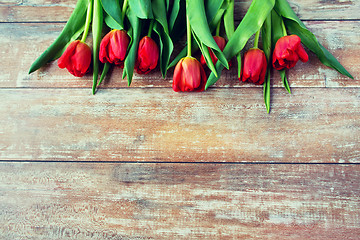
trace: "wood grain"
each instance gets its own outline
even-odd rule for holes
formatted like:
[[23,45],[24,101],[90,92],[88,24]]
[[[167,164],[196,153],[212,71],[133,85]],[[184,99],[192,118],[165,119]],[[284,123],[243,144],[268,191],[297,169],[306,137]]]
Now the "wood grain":
[[1,128],[0,151],[0,159],[19,160],[118,161],[130,161],[227,162],[326,162],[339,163],[360,162],[360,88],[351,89],[295,88],[291,96],[283,89],[273,89],[272,113],[267,115],[263,102],[262,89],[257,88],[237,89],[214,89],[200,94],[196,93],[183,94],[175,93],[169,88],[131,88],[114,90],[102,90],[92,97],[89,89],[0,89],[1,98],[7,100],[0,103],[0,124]]
[[[92,78],[91,73],[82,78],[75,77],[70,74],[64,69],[58,69],[56,61],[29,75],[28,71],[32,63],[54,40],[59,34],[64,24],[0,24],[0,53],[3,60],[0,66],[0,87],[46,87],[75,88],[82,87],[91,88],[92,84]],[[292,87],[359,87],[360,83],[359,79],[360,73],[360,32],[356,30],[360,28],[360,22],[356,21],[349,21],[343,22],[339,21],[325,22],[312,21],[307,23],[308,27],[313,31],[320,41],[349,71],[354,76],[354,80],[341,75],[336,71],[321,64],[314,54],[310,53],[310,61],[306,63],[299,62],[296,67],[288,71],[288,75],[289,81]],[[170,87],[172,82],[172,70],[170,70],[166,79],[162,79],[159,68],[153,73],[143,76],[135,74],[133,81],[132,86],[137,87]],[[215,87],[253,87],[253,84],[248,84],[240,83],[237,77],[237,67],[233,67],[230,71],[224,70],[221,78]],[[118,68],[114,68],[106,79],[103,88],[115,88],[127,86],[127,81],[121,79],[122,69]],[[278,74],[275,70],[272,81],[274,87],[282,87],[282,83]],[[181,47],[181,44],[176,47]]]
[[[7,0],[0,2],[0,22],[48,22],[67,21],[71,14],[76,4],[76,0]],[[335,19],[350,20],[359,19],[360,2],[356,0],[339,1],[329,0],[315,0],[317,1],[305,0],[297,1],[291,0],[289,2],[297,15],[303,19],[319,20],[326,19]],[[235,1],[235,16],[236,20],[240,20],[245,14],[251,2],[250,0],[245,1]]]
[[225,164],[82,164],[60,163],[0,163],[0,238],[5,239],[199,239],[355,239],[359,237],[360,195],[360,166],[332,165],[251,165]]
[[[206,93],[174,93],[171,88],[171,70],[166,80],[162,79],[159,72],[144,76],[135,75],[132,87],[126,87],[126,80],[119,79],[123,71],[115,68],[95,97],[90,94],[91,74],[79,79],[58,68],[55,62],[28,76],[27,72],[31,64],[59,34],[75,5],[76,0],[2,0],[0,7],[0,239],[265,239],[354,240],[360,237],[360,83],[359,79],[360,45],[359,21],[360,1],[311,0],[289,1],[293,9],[320,41],[354,76],[356,80],[351,80],[324,66],[310,53],[310,63],[300,63],[287,74],[294,94],[286,94],[275,72],[272,77],[272,113],[266,115],[261,88],[238,82],[235,69],[224,72],[219,82]],[[240,21],[251,1],[236,1],[236,20]]]

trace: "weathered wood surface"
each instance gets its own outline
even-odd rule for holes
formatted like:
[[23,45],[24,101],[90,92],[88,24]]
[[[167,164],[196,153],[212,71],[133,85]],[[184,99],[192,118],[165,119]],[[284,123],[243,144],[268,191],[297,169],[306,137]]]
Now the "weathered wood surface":
[[30,160],[107,161],[151,161],[204,162],[305,162],[360,163],[360,89],[295,88],[291,96],[283,89],[274,89],[271,115],[267,114],[262,101],[262,89],[257,88],[237,89],[215,89],[199,94],[183,94],[175,93],[169,88],[138,88],[124,89],[102,90],[93,97],[88,89],[0,89],[0,94],[5,101],[0,101],[0,123],[2,136],[0,140],[0,158],[11,160]]
[[[171,72],[164,81],[158,72],[144,76],[135,75],[132,87],[126,87],[126,81],[120,80],[121,70],[115,69],[95,97],[90,94],[91,75],[78,79],[59,69],[55,62],[30,75],[26,74],[31,64],[59,34],[75,5],[76,0],[6,0],[0,2],[0,189],[0,239],[302,239],[360,239],[360,165],[351,165],[360,163],[360,90],[359,78],[360,48],[359,21],[360,1],[290,0],[293,9],[320,41],[356,78],[351,80],[324,66],[310,53],[310,63],[300,63],[287,74],[294,94],[286,94],[275,72],[272,78],[272,111],[269,116],[265,111],[260,87],[238,82],[235,69],[223,73],[221,80],[209,91],[202,93],[174,93],[171,88]],[[240,21],[250,1],[236,1],[236,20]]]
[[0,163],[0,239],[279,239],[332,239],[358,239],[360,232],[359,226],[360,218],[360,166],[332,165],[287,165],[195,164],[80,164],[58,163]]
[[[0,2],[0,22],[46,22],[67,21],[75,6],[76,1],[70,0],[5,0]],[[306,0],[296,1],[292,0],[288,1],[296,13],[301,19],[324,20],[324,19],[347,20],[359,19],[359,14],[360,2],[356,0],[337,1],[331,0],[318,0],[314,1],[310,0]],[[235,19],[240,20],[245,13],[251,2],[251,0],[241,1],[236,0],[235,9],[237,14]]]
[[[54,40],[59,34],[64,24],[0,24],[0,51],[2,58],[2,63],[0,66],[0,87],[68,87],[74,88],[81,87],[91,88],[92,84],[92,78],[91,73],[82,78],[77,78],[68,73],[65,69],[58,69],[56,60],[30,75],[29,76],[28,71],[32,63]],[[315,55],[310,52],[310,61],[306,63],[299,62],[296,67],[288,71],[288,76],[291,87],[360,87],[360,65],[359,67],[360,57],[360,21],[333,21],[329,22],[319,21],[311,21],[306,23],[311,30],[318,36],[319,40],[348,70],[354,77],[354,81],[325,66],[319,61]],[[171,87],[172,77],[172,68],[168,74],[166,79],[162,79],[161,75],[159,71],[143,76],[135,74],[133,81],[132,86],[137,87]],[[238,81],[237,74],[237,68],[235,65],[230,71],[224,70],[221,78],[216,85],[218,87],[253,87],[253,84],[245,84]],[[106,79],[103,87],[107,88],[122,87],[127,87],[127,81],[121,79],[122,69],[118,68],[114,68]],[[273,87],[282,87],[282,83],[276,70],[273,72]]]

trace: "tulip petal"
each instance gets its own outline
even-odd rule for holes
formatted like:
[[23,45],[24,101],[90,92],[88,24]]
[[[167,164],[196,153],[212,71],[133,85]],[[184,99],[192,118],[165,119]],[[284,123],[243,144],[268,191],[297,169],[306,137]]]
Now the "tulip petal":
[[99,60],[103,63],[109,62],[108,55],[108,47],[110,40],[111,32],[110,32],[105,35],[100,44],[99,56]]
[[78,39],[77,41],[71,42],[62,55],[58,60],[58,66],[61,68],[65,68],[68,64],[71,57],[74,53],[77,46],[80,41]]
[[205,89],[206,81],[206,74],[202,66],[199,61],[192,57],[185,57],[180,60],[176,66],[174,71],[173,82],[173,90],[177,92],[180,91],[184,92],[193,91],[202,91]]
[[[250,37],[258,31],[262,26],[265,20],[273,8],[275,4],[275,0],[263,1],[257,0],[253,0],[247,12],[232,36],[229,40],[223,52],[226,58],[230,59],[240,52],[244,47]],[[219,79],[220,74],[224,67],[219,63],[216,64],[216,69],[219,76],[214,75],[216,74],[211,73],[207,81],[206,89],[213,84]]]
[[65,46],[72,40],[74,36],[79,35],[79,31],[82,32],[85,24],[87,9],[89,2],[88,0],[78,0],[74,9],[69,19],[64,28],[60,34],[54,42],[42,53],[40,57],[38,57],[30,67],[29,74],[35,71],[41,67],[45,64],[54,59],[54,57],[58,56],[60,51],[62,51]]
[[278,0],[275,6],[275,10],[281,14],[284,19],[284,23],[291,33],[298,35],[302,40],[303,44],[310,50],[316,54],[321,62],[325,65],[330,67],[336,70],[342,74],[347,76],[353,79],[353,77],[338,61],[329,51],[322,46],[314,35],[314,34],[310,32],[302,22],[296,15],[286,0]]
[[307,53],[301,44],[297,49],[297,54],[302,62],[307,62],[309,58],[308,59],[308,55]]
[[257,84],[262,84],[264,81],[265,76],[267,67],[267,63],[265,55],[263,51],[257,48],[255,48],[248,50],[244,55],[244,57],[242,69],[242,81],[248,81]]

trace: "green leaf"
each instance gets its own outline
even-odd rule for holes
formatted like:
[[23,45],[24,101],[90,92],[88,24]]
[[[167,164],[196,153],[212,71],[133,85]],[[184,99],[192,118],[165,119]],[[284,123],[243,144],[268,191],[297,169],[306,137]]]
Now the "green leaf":
[[173,6],[169,16],[169,30],[171,31],[173,29],[174,25],[179,13],[180,9],[180,2],[182,1],[178,0],[174,0],[173,2]]
[[99,71],[99,49],[102,35],[103,17],[103,9],[100,0],[94,0],[92,28],[93,40],[93,82],[92,93],[95,94],[97,83]]
[[107,26],[112,29],[123,29],[123,26],[122,26],[110,16],[106,14],[104,20]]
[[[107,14],[106,18],[105,19],[106,24],[111,28],[120,30],[124,29],[122,18],[121,19],[122,12],[119,0],[101,0],[102,5],[104,10]],[[108,23],[112,23],[110,27]],[[116,26],[116,28],[114,28],[111,26]]]
[[212,61],[210,53],[208,47],[203,44],[197,37],[197,36],[193,34],[196,41],[201,51],[202,55],[203,55],[209,69],[215,74],[216,74],[216,70],[213,62]]
[[208,22],[212,22],[214,18],[217,14],[218,12],[221,8],[224,2],[224,0],[209,0],[205,1],[205,8],[207,19]]
[[165,78],[167,72],[170,59],[173,49],[173,45],[172,41],[170,37],[165,31],[161,25],[160,25],[157,21],[154,26],[154,31],[158,34],[160,42],[160,68],[163,78]]
[[270,68],[268,68],[264,84],[263,92],[264,98],[264,102],[266,107],[267,113],[270,113],[271,94],[271,87],[270,78],[271,80]]
[[272,49],[272,16],[273,15],[269,14],[264,23],[261,30],[261,38],[263,45],[263,50],[267,59],[268,66],[272,64],[270,64]]
[[286,0],[277,0],[275,7],[275,9],[278,13],[280,15],[284,18],[284,22],[286,26],[290,33],[298,35],[301,39],[302,43],[309,49],[317,55],[319,59],[323,64],[336,70],[342,74],[347,76],[353,79],[353,77],[337,60],[332,54],[319,43],[317,39],[306,27],[296,15],[293,11],[290,6]]
[[[176,42],[179,38],[183,36],[186,30],[186,16],[185,11],[184,0],[175,0],[174,3],[174,8],[176,3],[180,3],[180,8],[178,17],[176,18],[176,22],[174,26],[175,27],[171,27],[171,20],[175,14],[171,13],[169,22],[169,26],[171,34],[170,35],[173,42]],[[182,50],[173,60],[170,64],[169,63],[168,69],[175,66],[181,58],[185,57],[187,53],[187,47],[185,46]],[[213,10],[207,12],[207,19],[212,19],[217,18],[216,16],[217,12]],[[193,38],[192,43],[192,51],[194,52],[198,50],[199,48],[196,41]],[[223,12],[225,12],[221,10],[224,5],[225,7],[225,2],[222,6],[218,4],[212,5],[218,10]],[[216,23],[209,26],[211,33],[215,30],[217,22]],[[212,6],[211,4],[209,5],[207,1],[207,6]],[[224,1],[219,1],[222,2]]]
[[[228,0],[228,6],[224,14],[224,26],[226,35],[228,39],[230,39],[234,33],[234,0]],[[242,65],[241,53],[239,52],[236,56],[238,68],[238,77],[240,80],[241,74],[241,63]]]
[[137,55],[139,40],[140,40],[141,30],[141,24],[140,20],[132,8],[128,8],[127,15],[131,25],[132,29],[132,38],[131,45],[130,47],[124,63],[124,67],[123,74],[122,78],[126,78],[124,77],[127,76],[128,84],[129,87],[131,84]]
[[166,0],[166,11],[168,11],[170,6],[170,0]]
[[35,71],[50,61],[54,59],[55,56],[57,56],[58,52],[62,50],[79,30],[84,27],[86,18],[87,9],[88,3],[89,5],[89,0],[78,0],[74,10],[64,28],[60,34],[54,42],[41,54],[39,58],[37,58],[30,68],[29,74]]
[[174,0],[173,8],[172,9],[170,14],[168,23],[169,27],[170,36],[174,44],[176,42],[183,37],[186,31],[186,7],[185,0]]
[[193,32],[197,36],[201,43],[212,49],[214,54],[218,58],[218,62],[227,68],[229,68],[227,60],[222,52],[219,48],[212,36],[206,17],[204,5],[204,1],[200,0],[187,0],[186,3],[187,15],[189,18],[190,24]]
[[70,43],[78,39],[80,36],[84,31],[85,25],[84,23],[84,26],[83,26],[73,35],[69,41],[62,49],[57,52],[57,54],[50,60],[52,61],[60,57],[66,49]]
[[158,34],[159,38],[160,48],[160,69],[163,77],[165,78],[168,67],[168,66],[173,49],[173,43],[171,38],[170,38],[167,19],[166,4],[165,0],[154,0],[152,1],[153,13],[155,18],[157,22],[155,23],[154,27],[154,31]]
[[106,62],[104,65],[103,70],[98,83],[97,86],[98,87],[102,82],[109,70],[111,65],[109,62]]
[[242,60],[241,53],[238,53],[236,56],[238,64],[238,79],[242,78],[241,77]]
[[169,33],[169,31],[167,18],[166,5],[165,0],[153,0],[152,3],[153,14],[155,19],[161,24],[164,30],[168,35]]
[[152,7],[151,0],[129,0],[129,3],[130,7],[134,13],[138,18],[145,19],[152,19],[153,17]]
[[[256,33],[261,27],[266,18],[269,14],[275,4],[275,0],[265,0],[267,1],[259,0],[253,0],[247,12],[224,49],[223,53],[227,59],[230,59],[240,52],[243,48],[250,37]],[[218,79],[212,72],[208,79],[205,89],[214,84]],[[219,77],[224,67],[220,63],[216,63],[216,69]]]
[[272,14],[269,14],[264,23],[262,27],[261,32],[263,46],[263,50],[266,56],[267,60],[267,69],[266,76],[265,78],[263,91],[264,101],[266,108],[268,114],[270,112],[271,90],[271,81],[270,83],[271,77],[271,70],[270,72],[271,67],[271,63],[272,43]]
[[216,27],[223,17],[223,16],[227,9],[229,4],[229,1],[224,1],[222,5],[220,7],[216,13],[213,17],[208,15],[207,14],[207,19],[211,19],[213,19],[210,21],[208,20],[209,24],[210,31],[211,30],[212,30],[216,28]]
[[282,17],[278,15],[278,14],[274,9],[271,13],[272,34],[271,36],[272,40],[272,44],[271,46],[273,50],[277,42],[280,38],[284,36],[283,28],[282,25],[284,24],[283,21]]
[[281,70],[279,72],[282,79],[283,84],[286,90],[291,94],[291,92],[288,81],[287,80],[285,69]]
[[225,32],[227,36],[228,39],[230,39],[234,33],[234,0],[229,0],[229,4],[227,9],[226,10],[224,14],[224,24]]

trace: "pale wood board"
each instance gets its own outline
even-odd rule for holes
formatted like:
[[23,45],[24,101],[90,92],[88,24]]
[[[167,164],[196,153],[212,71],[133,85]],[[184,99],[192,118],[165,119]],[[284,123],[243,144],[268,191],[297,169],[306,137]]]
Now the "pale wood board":
[[89,89],[0,89],[0,94],[5,101],[0,102],[0,122],[2,138],[0,140],[0,158],[10,160],[24,160],[133,161],[226,162],[328,162],[337,163],[360,162],[360,88],[338,88],[334,89],[318,88],[295,88],[291,96],[283,89],[273,89],[271,114],[267,114],[263,103],[262,88],[224,89],[213,89],[203,93],[174,93],[171,88],[125,88],[123,89],[102,89],[94,97]]
[[[0,27],[0,51],[3,61],[0,67],[0,81],[1,87],[77,87],[84,87],[91,88],[92,84],[92,77],[91,73],[82,78],[75,77],[70,74],[64,69],[59,69],[57,65],[57,61],[52,62],[29,76],[28,72],[31,65],[50,44],[54,41],[61,31],[63,24],[27,24],[1,24]],[[316,22],[306,22],[310,29],[318,36],[319,40],[348,70],[354,76],[354,80],[340,74],[336,71],[323,65],[317,58],[315,54],[309,52],[310,60],[306,63],[299,62],[296,67],[288,71],[288,78],[292,87],[359,87],[360,83],[359,79],[360,67],[357,63],[360,62],[360,32],[356,30],[360,28],[360,23],[357,21],[349,21],[343,22],[339,21],[325,22]],[[168,73],[165,79],[162,78],[159,69],[153,73],[143,76],[135,74],[133,79],[132,86],[139,87],[171,87],[173,68]],[[220,79],[215,87],[252,87],[255,85],[239,82],[237,75],[237,67],[235,63],[231,70],[224,70]],[[122,69],[115,67],[108,75],[103,85],[104,88],[123,87],[127,86],[127,80],[122,80]],[[272,85],[275,87],[282,87],[282,83],[278,73],[275,70],[272,75]],[[179,42],[178,48],[184,46]]]
[[[46,22],[67,21],[71,14],[76,4],[76,1],[70,0],[59,0],[55,1],[47,0],[6,0],[0,3],[0,22]],[[318,0],[314,1],[310,0],[306,0],[296,1],[292,0],[288,1],[295,12],[301,19],[324,20],[322,19],[348,20],[359,19],[358,9],[360,8],[360,2],[356,0],[337,1],[331,0]],[[240,1],[236,0],[235,3],[236,20],[240,20],[245,14],[252,0]]]
[[359,226],[360,202],[360,165],[287,165],[195,164],[107,164],[45,163],[0,163],[0,238],[5,239],[300,239],[347,239],[358,239],[360,232]]
[[[58,68],[56,60],[31,75],[27,74],[30,65],[57,37],[75,6],[76,0],[4,0],[0,5],[0,239],[277,239],[360,239],[360,99],[359,78],[360,48],[359,21],[360,1],[305,0],[289,2],[296,13],[319,40],[349,71],[356,78],[352,80],[322,65],[311,52],[309,63],[299,63],[287,73],[293,94],[289,95],[283,88],[276,72],[272,74],[272,114],[267,114],[264,106],[261,86],[239,83],[236,74],[236,67],[224,72],[218,83],[205,93],[174,93],[171,88],[172,69],[164,80],[158,71],[145,76],[135,74],[132,87],[128,88],[125,80],[121,80],[122,69],[115,68],[94,97],[90,91],[92,80],[91,73],[79,79]],[[240,21],[251,1],[235,1],[236,23]],[[181,42],[175,47],[177,52],[185,44]],[[245,49],[251,47],[251,40]]]

